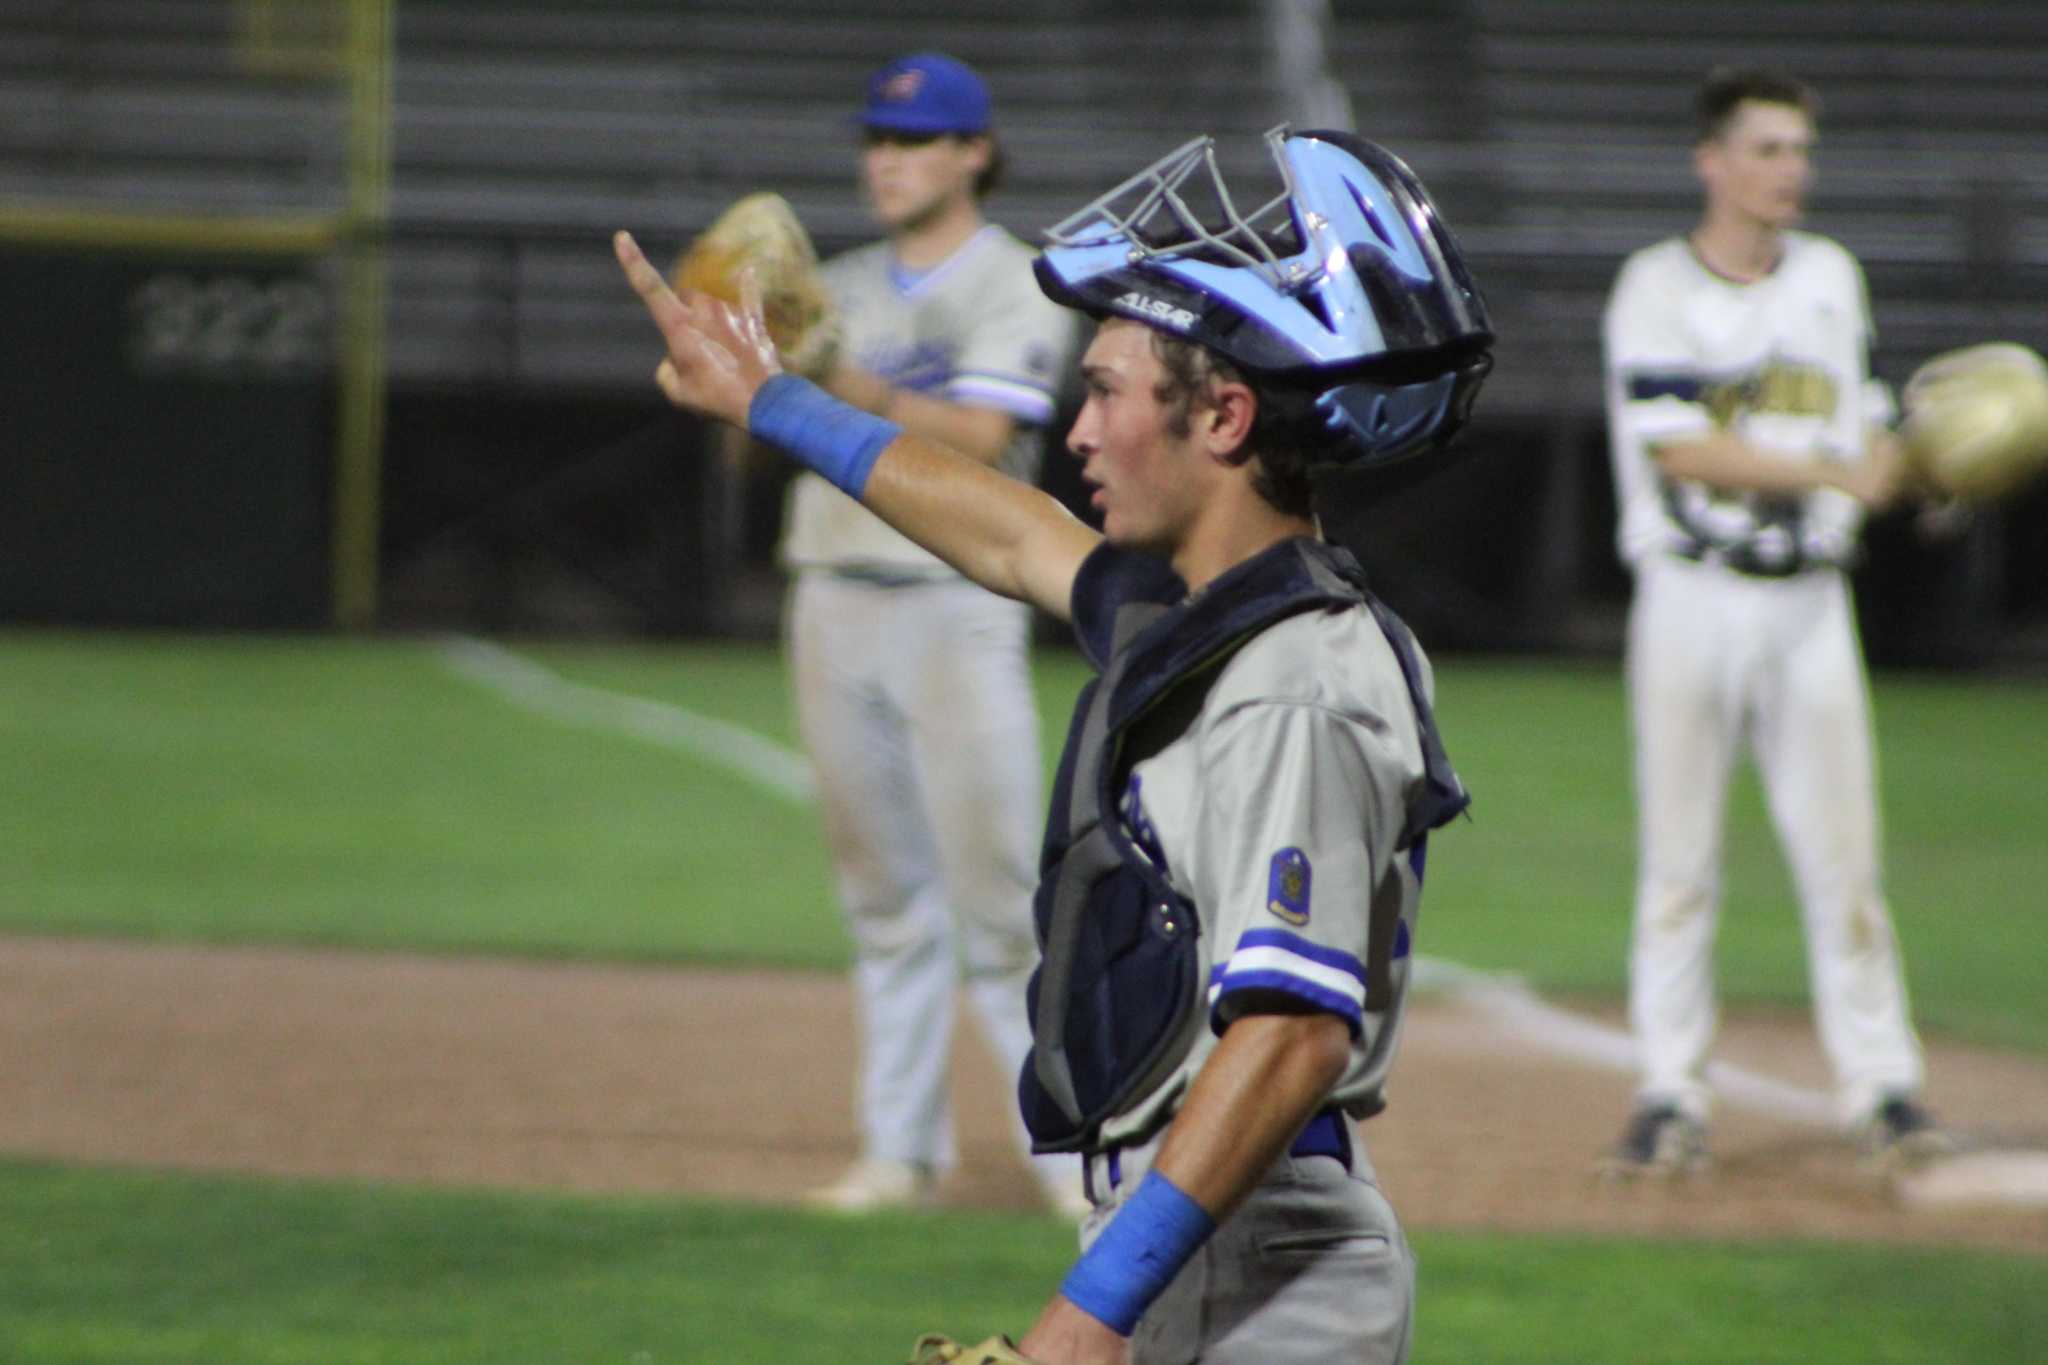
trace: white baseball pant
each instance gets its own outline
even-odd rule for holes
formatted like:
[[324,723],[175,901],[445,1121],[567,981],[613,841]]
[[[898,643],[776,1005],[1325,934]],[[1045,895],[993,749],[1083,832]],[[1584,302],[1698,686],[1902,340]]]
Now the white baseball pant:
[[[1012,1087],[1032,1045],[1024,991],[1037,955],[1030,914],[1044,801],[1037,721],[1028,672],[1029,609],[957,579],[884,587],[814,570],[799,576],[788,610],[788,640],[802,738],[813,761],[842,911],[856,949],[854,980],[863,1042],[858,1107],[867,1154],[945,1169],[958,1159],[946,1090],[956,987],[963,983],[974,1015]],[[1079,1178],[1074,1159],[1041,1159],[1040,1179]],[[1013,1103],[1011,1129],[1022,1150],[1030,1141]]]
[[1703,1074],[1718,1021],[1712,973],[1727,788],[1739,742],[1748,739],[1800,900],[1818,1034],[1835,1075],[1840,1119],[1853,1125],[1888,1092],[1915,1092],[1924,1076],[1920,1046],[1910,1024],[1901,963],[1880,882],[1876,778],[1868,697],[1849,589],[1841,573],[1823,569],[1781,579],[1746,577],[1721,567],[1652,554],[1639,565],[1629,624],[1627,669],[1636,747],[1639,867],[1631,960],[1630,1013],[1643,1067],[1640,1095],[1645,1102],[1668,1101],[1703,1119],[1712,1100]]

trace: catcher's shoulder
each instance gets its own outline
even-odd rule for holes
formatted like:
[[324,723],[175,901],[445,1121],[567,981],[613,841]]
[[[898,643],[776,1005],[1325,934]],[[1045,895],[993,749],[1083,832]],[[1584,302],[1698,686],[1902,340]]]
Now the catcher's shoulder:
[[[1299,613],[1267,627],[1231,657],[1215,683],[1208,712],[1212,721],[1229,716],[1242,707],[1277,705],[1307,707],[1334,713],[1377,730],[1389,728],[1390,718],[1405,717],[1410,710],[1402,667],[1377,620],[1362,607]],[[1433,675],[1418,647],[1417,660],[1433,690]]]

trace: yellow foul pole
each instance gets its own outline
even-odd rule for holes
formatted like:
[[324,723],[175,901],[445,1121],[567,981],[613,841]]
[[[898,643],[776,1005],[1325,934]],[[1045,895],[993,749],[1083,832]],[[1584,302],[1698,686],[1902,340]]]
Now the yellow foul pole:
[[386,294],[386,233],[389,205],[395,0],[339,0],[346,12],[346,69],[349,88],[348,193],[343,244],[337,430],[331,558],[333,615],[336,625],[362,629],[374,624],[378,586],[380,503],[386,393],[384,342]]

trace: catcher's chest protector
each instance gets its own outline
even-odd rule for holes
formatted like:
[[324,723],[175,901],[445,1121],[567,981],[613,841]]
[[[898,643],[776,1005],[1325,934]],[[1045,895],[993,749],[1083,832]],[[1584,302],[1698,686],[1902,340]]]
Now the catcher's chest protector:
[[1021,1110],[1039,1151],[1090,1150],[1103,1122],[1152,1091],[1185,1058],[1204,999],[1197,909],[1169,883],[1163,868],[1138,848],[1117,814],[1117,798],[1132,767],[1192,725],[1208,686],[1236,650],[1269,625],[1309,609],[1370,609],[1400,659],[1423,732],[1429,771],[1428,793],[1409,814],[1403,847],[1456,814],[1467,801],[1436,736],[1413,643],[1404,626],[1365,590],[1363,574],[1349,554],[1316,540],[1289,540],[1230,570],[1189,602],[1179,579],[1156,560],[1104,546],[1085,563],[1073,590],[1075,623],[1084,648],[1104,669],[1079,695],[1053,791],[1034,912],[1043,957],[1027,995],[1035,1037],[1032,1060],[1019,1078]]

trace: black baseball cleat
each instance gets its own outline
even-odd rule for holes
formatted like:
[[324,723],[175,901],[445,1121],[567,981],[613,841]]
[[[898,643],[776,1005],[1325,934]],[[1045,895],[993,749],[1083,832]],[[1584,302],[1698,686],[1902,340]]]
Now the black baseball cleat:
[[1609,1178],[1672,1178],[1693,1174],[1705,1168],[1708,1160],[1705,1125],[1671,1104],[1642,1106],[1635,1111],[1615,1148],[1600,1159],[1598,1173]]
[[1865,1158],[1883,1165],[1913,1165],[1952,1153],[1956,1148],[1954,1137],[1940,1126],[1926,1107],[1907,1094],[1895,1094],[1884,1097],[1857,1129],[1857,1143]]

